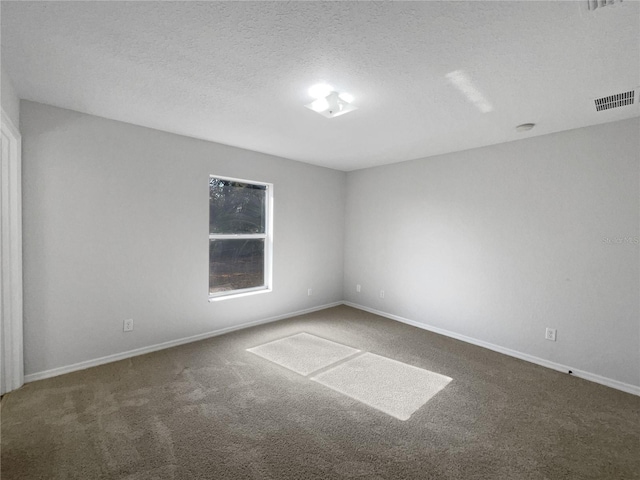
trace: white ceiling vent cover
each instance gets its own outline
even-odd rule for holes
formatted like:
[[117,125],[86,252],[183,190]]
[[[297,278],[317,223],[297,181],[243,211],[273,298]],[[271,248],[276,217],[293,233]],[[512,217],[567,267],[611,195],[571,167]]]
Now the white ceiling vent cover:
[[590,11],[607,6],[613,5],[615,3],[620,3],[624,0],[587,0],[588,8]]
[[630,91],[596,99],[594,100],[596,109],[596,111],[601,111],[624,106],[629,105],[633,105],[635,100],[635,90],[630,90]]

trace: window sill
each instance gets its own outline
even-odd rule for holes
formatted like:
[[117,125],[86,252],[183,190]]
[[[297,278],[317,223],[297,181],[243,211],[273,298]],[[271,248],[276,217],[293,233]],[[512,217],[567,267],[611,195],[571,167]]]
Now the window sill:
[[208,300],[210,303],[224,300],[233,299],[259,294],[272,292],[272,288],[260,288],[258,289],[252,289],[240,291],[233,293],[220,295],[210,295]]

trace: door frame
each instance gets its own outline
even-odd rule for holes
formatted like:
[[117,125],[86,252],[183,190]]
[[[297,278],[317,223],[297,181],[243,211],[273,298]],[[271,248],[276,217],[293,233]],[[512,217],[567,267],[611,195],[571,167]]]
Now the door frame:
[[24,384],[23,332],[22,247],[21,148],[21,136],[19,131],[2,108],[1,113],[1,138],[2,142],[0,180],[0,210],[1,214],[0,235],[0,376],[0,395],[16,389]]

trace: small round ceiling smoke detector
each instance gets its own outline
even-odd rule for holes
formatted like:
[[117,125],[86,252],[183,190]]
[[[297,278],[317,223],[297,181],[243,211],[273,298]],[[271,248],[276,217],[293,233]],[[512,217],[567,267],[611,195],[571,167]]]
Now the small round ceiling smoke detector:
[[535,125],[534,123],[527,123],[516,126],[516,130],[519,132],[522,132],[529,131],[533,129]]

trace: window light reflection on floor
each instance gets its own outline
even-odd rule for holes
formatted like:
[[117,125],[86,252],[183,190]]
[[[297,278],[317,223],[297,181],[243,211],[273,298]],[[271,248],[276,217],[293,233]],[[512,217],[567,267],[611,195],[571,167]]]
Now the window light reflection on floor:
[[300,333],[291,336],[248,349],[247,351],[304,376],[331,389],[396,418],[405,421],[453,380],[449,377],[378,355],[347,346],[306,333]]

